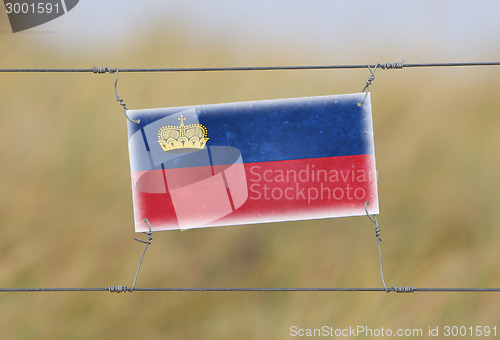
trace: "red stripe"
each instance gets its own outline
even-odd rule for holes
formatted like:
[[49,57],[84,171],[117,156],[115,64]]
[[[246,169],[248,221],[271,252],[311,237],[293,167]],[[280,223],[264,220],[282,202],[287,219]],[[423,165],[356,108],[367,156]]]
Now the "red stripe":
[[[252,163],[244,164],[248,191],[248,198],[240,208],[219,220],[212,222],[211,226],[294,220],[341,216],[364,215],[364,201],[371,201],[369,213],[378,213],[378,203],[374,154],[363,155]],[[159,175],[158,170],[144,172],[135,172],[134,177],[139,179],[133,187],[134,203],[137,231],[143,230],[147,227],[142,220],[147,217],[152,225],[160,229],[179,229],[171,198],[168,192],[164,193],[145,193],[140,191],[141,187],[148,188],[155,186],[155,180],[158,186],[164,185],[163,176]],[[195,170],[196,169],[177,169],[176,171],[188,173],[207,173],[204,169]],[[214,166],[215,173],[219,173],[225,166]],[[197,210],[193,205],[193,214]]]
[[249,197],[242,207],[233,213],[213,223],[212,225],[224,225],[281,221],[341,216],[364,215],[364,201],[370,201],[370,213],[378,213],[378,199],[376,181],[375,162],[374,155],[362,155],[307,159],[288,161],[280,161],[245,164],[249,193]]

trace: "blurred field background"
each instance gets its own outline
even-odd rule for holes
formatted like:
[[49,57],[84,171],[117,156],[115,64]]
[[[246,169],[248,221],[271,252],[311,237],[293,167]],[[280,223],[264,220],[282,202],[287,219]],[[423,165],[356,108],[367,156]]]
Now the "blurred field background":
[[[110,285],[131,285],[144,244],[134,241],[126,124],[122,111],[114,99],[114,75],[74,74],[3,74],[0,79],[0,287],[106,287]],[[500,287],[498,208],[500,204],[499,156],[500,98],[498,91],[499,67],[476,68],[378,70],[371,90],[380,200],[385,282],[390,286],[443,287]],[[376,328],[423,328],[448,325],[487,325],[500,327],[500,296],[496,293],[419,293],[403,295],[379,293],[152,293],[115,294],[103,293],[0,293],[0,339],[287,339],[290,326],[313,328],[327,325],[341,328],[360,325]],[[381,287],[374,225],[365,217],[346,218],[155,233],[140,272],[137,287]],[[0,67],[156,67],[358,63],[386,62],[368,54],[334,61],[291,48],[257,53],[250,61],[223,38],[201,45],[190,31],[174,23],[155,26],[147,37],[100,53],[53,50],[36,42],[37,35],[26,35],[14,41],[10,34],[0,34]],[[369,74],[367,70],[345,71],[297,71],[153,74],[120,74],[119,93],[131,109],[350,93],[361,91]],[[6,18],[0,15],[1,28],[8,30]],[[168,30],[177,32],[164,38],[159,32]],[[499,61],[494,53],[483,59]],[[249,131],[249,138],[258,138],[258,133]]]

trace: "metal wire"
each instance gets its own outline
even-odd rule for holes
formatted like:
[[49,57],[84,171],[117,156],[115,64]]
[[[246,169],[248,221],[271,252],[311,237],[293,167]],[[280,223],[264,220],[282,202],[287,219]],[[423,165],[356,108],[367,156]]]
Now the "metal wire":
[[[375,235],[377,239],[378,249],[379,261],[380,275],[384,290],[388,293],[391,291],[387,289],[385,282],[383,272],[382,260],[381,249],[380,243],[382,242],[380,235],[381,234],[380,225],[376,219],[376,215],[370,216],[367,209],[367,205],[369,205],[369,201],[365,201],[364,206],[365,212],[368,217],[375,225]],[[393,288],[397,293],[397,290],[394,286]]]
[[147,219],[143,220],[148,224],[149,232],[143,232],[149,237],[146,241],[135,238],[138,241],[146,244],[136,272],[132,288],[125,286],[110,286],[106,288],[0,288],[0,293],[4,292],[8,293],[21,292],[109,292],[113,293],[132,292],[225,292],[383,292],[387,293],[394,292],[398,293],[433,292],[500,292],[500,288],[426,288],[406,287],[395,287],[387,288],[383,277],[382,262],[380,244],[381,240],[380,235],[380,226],[375,215],[370,216],[367,210],[367,206],[370,202],[365,202],[365,210],[368,217],[375,225],[375,235],[378,241],[380,272],[383,285],[383,288],[286,288],[235,288],[231,287],[225,288],[185,288],[177,288],[173,287],[159,288],[136,288],[135,286],[140,268],[145,254],[148,247],[151,243],[152,237],[151,225]]
[[148,225],[149,232],[143,232],[147,237],[146,241],[136,238],[134,238],[135,240],[145,244],[145,248],[144,249],[139,263],[137,268],[132,287],[129,291],[132,292],[134,291],[136,283],[140,268],[142,264],[144,257],[149,245],[151,244],[152,238],[152,232],[151,225],[148,219],[146,217],[144,220]]
[[[375,78],[375,72],[377,68],[380,65],[375,65],[375,67],[374,68],[368,67],[369,70],[371,74],[366,83],[362,91],[362,93],[365,93],[365,95],[362,101],[360,102],[358,102],[358,106],[362,106],[366,100],[368,93],[369,86],[373,85],[372,84],[372,82]],[[385,67],[386,68],[395,68],[397,67],[392,67],[392,64],[387,64],[391,66]],[[365,205],[365,212],[366,210],[366,203]],[[402,69],[402,65],[401,63],[401,67]]]
[[[371,218],[367,211],[368,218],[377,225],[375,229],[378,242],[380,269],[383,288],[136,288],[135,285],[141,264],[148,246],[151,241],[151,228],[149,233],[144,233],[149,236],[147,241],[137,240],[146,244],[134,279],[132,289],[125,286],[110,286],[106,288],[0,288],[0,292],[110,292],[115,293],[139,291],[146,292],[383,292],[387,293],[393,291],[397,293],[432,292],[500,292],[500,288],[432,288],[398,287],[386,288],[383,275],[380,245],[380,228],[375,216]],[[400,63],[387,63],[344,65],[313,65],[291,66],[261,66],[239,67],[203,67],[181,68],[120,68],[94,67],[90,69],[62,69],[58,68],[20,69],[0,69],[0,73],[94,73],[100,74],[109,73],[128,72],[205,72],[228,71],[257,71],[280,70],[314,70],[337,69],[362,69],[369,68],[371,75],[363,91],[367,90],[373,80],[375,68],[390,69],[436,67],[499,66],[500,62],[419,63],[410,64]],[[117,81],[115,81],[115,90],[117,99],[126,111],[126,106],[118,95],[116,89]]]
[[[169,287],[167,288],[135,288],[133,292],[382,292],[386,292],[384,288],[181,288]],[[0,288],[0,293],[29,292],[110,292],[121,293],[115,288],[122,287],[126,292],[127,287],[115,286],[104,288]],[[433,292],[438,293],[442,292],[459,293],[492,293],[490,292],[500,293],[500,288],[417,288],[411,287],[413,292],[428,293]]]
[[406,287],[395,287],[387,288],[384,279],[382,265],[382,261],[380,243],[382,241],[380,237],[380,226],[375,215],[370,216],[367,209],[369,202],[365,202],[365,211],[368,217],[375,225],[375,235],[377,238],[381,280],[384,288],[285,288],[234,288],[230,287],[226,288],[177,288],[173,287],[159,288],[137,288],[135,287],[140,268],[145,254],[148,247],[151,243],[152,237],[151,225],[147,219],[143,220],[148,224],[149,231],[143,233],[149,237],[146,241],[135,238],[135,240],[146,244],[137,268],[132,287],[131,289],[126,286],[109,286],[106,288],[0,288],[0,293],[31,292],[109,292],[113,293],[132,292],[221,292],[383,292],[387,293],[394,292],[398,293],[433,292],[500,292],[500,288],[426,288]]
[[[377,239],[378,250],[379,262],[380,273],[381,279],[383,286],[384,291],[387,293],[393,292],[400,293],[413,293],[416,291],[416,287],[412,286],[406,286],[398,287],[392,286],[391,288],[387,288],[385,282],[383,272],[382,260],[381,245],[382,240],[380,236],[381,232],[380,225],[375,214],[374,213],[371,217],[366,207],[371,203],[367,200],[364,204],[364,209],[367,216],[371,222],[375,224],[375,235]],[[372,75],[375,70],[374,68]]]
[[[94,74],[95,73],[102,73],[108,72],[111,74],[116,73],[116,77],[114,85],[116,100],[123,109],[124,114],[125,116],[130,122],[138,124],[140,123],[140,119],[134,120],[129,117],[127,113],[128,109],[125,102],[124,101],[119,95],[117,89],[117,87],[119,79],[119,69],[117,68],[113,70],[111,70],[108,68],[101,68],[97,69],[95,66],[93,69]],[[99,71],[104,70],[103,72]]]
[[379,67],[383,69],[388,69],[409,68],[438,67],[455,67],[478,66],[500,66],[500,61],[498,62],[465,62],[425,63],[386,63],[364,64],[340,65],[310,65],[288,66],[256,66],[242,67],[238,66],[234,67],[192,67],[170,68],[114,68],[98,67],[78,69],[42,68],[26,68],[0,69],[0,72],[9,72],[14,73],[18,72],[49,73],[53,72],[62,73],[104,73],[117,70],[120,72],[203,72],[226,71],[256,71],[279,70],[314,70],[337,69],[362,69]]

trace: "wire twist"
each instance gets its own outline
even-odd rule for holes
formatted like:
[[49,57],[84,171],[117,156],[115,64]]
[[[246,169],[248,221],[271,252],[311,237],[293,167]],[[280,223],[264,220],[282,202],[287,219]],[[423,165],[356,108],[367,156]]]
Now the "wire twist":
[[113,68],[105,67],[93,67],[92,70],[94,74],[103,74],[108,73],[112,74],[116,73],[116,77],[115,84],[114,86],[116,99],[122,107],[123,108],[125,117],[131,122],[136,124],[140,123],[140,119],[134,120],[129,117],[127,113],[128,108],[127,108],[126,104],[123,99],[119,96],[117,89],[117,86],[119,78],[119,69],[117,68],[111,69]]
[[373,215],[373,219],[368,212],[367,207],[369,203],[367,200],[364,204],[364,207],[366,214],[372,223],[373,222],[375,225],[375,235],[377,238],[378,249],[379,259],[380,273],[382,282],[384,289],[388,294],[390,291],[386,286],[383,274],[382,260],[380,243],[382,242],[380,235],[381,234],[380,225],[377,220],[375,215]]
[[115,293],[119,293],[131,291],[125,286],[109,286],[108,289],[109,292]]
[[93,67],[92,70],[94,74],[98,74],[96,73],[103,74],[108,73],[112,74],[116,72],[117,72],[118,69],[117,68],[113,69],[111,69],[107,67]]
[[388,294],[390,291],[386,286],[383,274],[382,260],[380,242],[381,244],[382,240],[380,236],[381,233],[380,226],[377,220],[375,215],[373,215],[373,219],[369,214],[367,209],[367,205],[370,203],[367,200],[364,205],[364,207],[366,214],[372,223],[373,222],[375,225],[375,235],[377,238],[378,249],[379,259],[379,263],[381,279],[384,289]]
[[137,268],[132,287],[129,291],[129,292],[133,292],[135,287],[140,268],[146,252],[148,247],[151,243],[152,239],[152,234],[151,225],[148,219],[146,217],[144,220],[148,225],[149,232],[142,232],[147,236],[147,240],[145,241],[137,238],[133,238],[137,241],[145,244],[145,248],[144,249],[139,263]]
[[394,287],[394,286],[390,289],[386,287],[385,280],[384,281],[382,262],[381,248],[380,244],[382,240],[380,236],[381,232],[380,225],[377,220],[375,213],[371,217],[369,213],[368,214],[367,206],[369,203],[367,200],[364,204],[364,207],[366,214],[372,223],[373,222],[375,225],[375,235],[377,238],[378,249],[379,259],[380,273],[383,286],[384,290],[388,293],[392,291],[399,293],[411,293],[415,292],[416,287]]
[[363,88],[362,93],[366,93],[362,101],[358,103],[358,106],[362,106],[366,100],[368,95],[368,90],[375,78],[375,72],[377,68],[388,69],[402,69],[404,66],[404,59],[402,62],[388,63],[380,63],[376,64],[373,68],[369,65],[367,66],[370,72],[370,75]]
[[[119,78],[119,69],[117,68],[113,71],[116,72],[116,76],[115,85],[114,84],[116,99],[123,108],[125,117],[131,122],[134,123],[138,124],[140,123],[140,119],[134,120],[129,117],[127,113],[128,108],[127,107],[124,101],[119,95],[117,90],[117,86]],[[114,73],[112,72],[108,69],[109,73]]]
[[409,287],[391,287],[393,288],[391,289],[397,293],[414,293],[416,288],[413,286],[411,287],[407,286]]
[[149,231],[147,232],[142,232],[147,236],[147,240],[142,240],[137,238],[133,238],[137,241],[145,244],[145,248],[144,249],[140,260],[137,268],[133,283],[131,289],[126,286],[109,286],[107,289],[109,292],[114,293],[130,292],[131,293],[134,291],[139,272],[141,266],[147,249],[150,244],[151,244],[152,238],[152,232],[150,223],[148,219],[147,218],[143,220],[148,224]]
[[364,205],[365,212],[368,217],[375,225],[375,235],[380,243],[382,240],[380,237],[381,232],[380,225],[377,220],[375,215],[373,215],[373,218],[370,216],[367,210],[367,205],[371,204],[367,200]]
[[369,70],[371,74],[370,75],[362,91],[362,93],[365,93],[365,95],[362,101],[360,102],[358,102],[358,106],[362,106],[366,100],[368,95],[368,89],[370,85],[371,87],[372,82],[375,78],[375,72],[377,68],[380,64],[376,64],[373,69],[369,66],[368,67]]
[[379,64],[379,68],[380,67],[383,69],[401,69],[405,66],[404,63],[404,59],[402,62],[390,63]]

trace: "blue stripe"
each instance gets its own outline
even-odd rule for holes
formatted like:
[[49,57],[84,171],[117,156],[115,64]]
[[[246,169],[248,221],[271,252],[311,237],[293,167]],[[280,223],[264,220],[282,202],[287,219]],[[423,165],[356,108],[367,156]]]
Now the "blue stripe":
[[[199,122],[207,127],[209,140],[207,145],[218,146],[231,146],[240,150],[244,163],[340,156],[347,156],[374,153],[372,122],[369,98],[363,106],[357,106],[365,94],[345,95],[236,103],[196,106]],[[158,119],[187,108],[169,108],[165,109],[137,111],[131,118],[141,118],[141,124],[130,129],[132,123],[129,123],[129,133]]]

